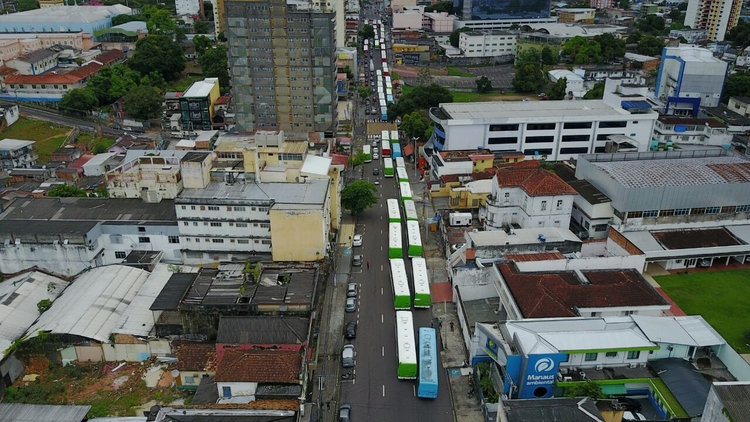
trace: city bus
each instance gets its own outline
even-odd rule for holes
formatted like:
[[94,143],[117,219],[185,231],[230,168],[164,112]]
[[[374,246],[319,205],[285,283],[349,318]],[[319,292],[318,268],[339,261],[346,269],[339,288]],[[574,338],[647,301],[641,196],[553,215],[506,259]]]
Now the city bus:
[[408,175],[406,169],[402,167],[398,167],[395,172],[399,182],[409,182]]
[[412,260],[412,265],[414,288],[414,307],[419,308],[429,308],[431,304],[431,296],[426,263],[425,259],[421,257],[414,257]]
[[398,366],[397,375],[399,379],[417,379],[417,356],[412,311],[396,311],[396,335],[398,355]]
[[404,217],[406,221],[418,221],[418,215],[415,203],[413,200],[407,200],[403,201],[404,207]]
[[391,143],[391,154],[393,158],[400,158],[402,157],[402,153],[400,144],[396,143]]
[[382,71],[381,69],[377,69],[376,71],[376,75],[379,80],[382,79]]
[[438,368],[436,338],[436,329],[428,327],[421,327],[418,329],[419,349],[419,359],[417,395],[420,398],[426,398],[433,399],[437,398],[438,392]]
[[372,162],[371,147],[370,145],[364,145],[362,149],[362,151],[364,158],[365,162]]
[[389,258],[402,258],[403,256],[402,236],[401,225],[400,223],[389,223]]
[[382,130],[381,133],[381,141],[390,141],[390,132],[387,130]]
[[382,67],[382,72],[384,76],[388,76],[390,75],[389,70],[389,68],[386,62]]
[[391,280],[392,284],[394,299],[394,306],[396,310],[410,309],[411,305],[411,294],[408,281],[404,259],[398,258],[396,259],[390,259]]
[[381,60],[383,63],[387,62],[386,51],[387,50],[383,50],[385,49],[381,50]]
[[408,257],[421,257],[423,252],[423,248],[419,226],[419,223],[416,221],[407,221],[406,224],[407,229],[408,247]]
[[386,106],[381,106],[381,120],[384,121],[388,121],[388,111]]
[[365,40],[365,43],[363,47],[363,51],[365,55],[367,55],[369,50],[367,43],[367,40]]
[[400,209],[399,205],[398,200],[391,198],[386,201],[387,206],[389,221],[389,223],[399,223],[400,225],[401,219]]
[[408,200],[412,200],[412,194],[411,189],[409,183],[404,182],[400,182],[399,185],[399,189],[402,202],[403,201]]
[[[384,158],[390,158],[391,156],[391,146],[389,141],[387,140],[382,140],[381,143],[381,156]],[[391,162],[391,168],[393,168],[392,165],[392,160],[384,160],[384,162]]]
[[388,159],[383,160],[384,168],[384,177],[386,177],[390,178],[394,177],[394,169],[392,160]]
[[393,130],[391,131],[390,132],[390,139],[391,143],[399,143],[399,133],[397,130]]
[[375,38],[374,43],[374,50],[379,50],[380,48],[380,46],[379,39]]
[[403,158],[404,157],[395,157],[394,155],[394,163],[396,168],[405,168],[405,162]]

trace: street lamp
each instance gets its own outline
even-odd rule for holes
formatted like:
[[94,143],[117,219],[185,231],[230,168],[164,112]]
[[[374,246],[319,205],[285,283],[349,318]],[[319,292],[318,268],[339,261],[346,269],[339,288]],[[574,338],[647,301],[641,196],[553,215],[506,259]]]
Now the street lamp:
[[412,137],[412,140],[414,144],[414,152],[413,150],[414,158],[415,178],[416,180],[418,173],[417,158],[418,150],[417,145],[417,141],[420,137]]

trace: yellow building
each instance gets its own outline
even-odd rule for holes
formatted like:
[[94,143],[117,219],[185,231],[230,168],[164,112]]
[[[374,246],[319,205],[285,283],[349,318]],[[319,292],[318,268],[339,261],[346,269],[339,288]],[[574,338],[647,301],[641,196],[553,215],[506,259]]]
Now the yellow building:
[[325,179],[330,181],[331,211],[331,227],[335,229],[339,228],[341,213],[340,195],[343,188],[343,166],[335,165],[332,164],[332,158],[313,155],[308,155],[300,171],[300,178]]
[[316,261],[324,259],[328,252],[331,221],[331,189],[327,189],[324,203],[292,203],[276,204],[270,209],[269,214],[271,230],[272,257],[274,261]]
[[449,208],[458,210],[477,209],[485,204],[487,197],[491,194],[494,172],[481,172],[464,175],[447,175],[440,177],[440,183],[431,187],[430,193],[431,197],[448,197],[448,204]]
[[298,182],[300,177],[300,170],[308,154],[308,142],[304,140],[285,140],[284,131],[259,131],[252,135],[226,135],[221,137],[214,148],[217,158],[214,164],[214,168],[221,169],[229,173],[246,173],[256,180],[263,182]]
[[39,4],[40,8],[43,8],[57,6],[65,6],[65,4],[63,0],[39,0]]
[[568,23],[589,24],[593,24],[595,21],[595,15],[596,9],[592,8],[572,8],[568,9],[558,9],[557,12],[558,18],[560,23]]

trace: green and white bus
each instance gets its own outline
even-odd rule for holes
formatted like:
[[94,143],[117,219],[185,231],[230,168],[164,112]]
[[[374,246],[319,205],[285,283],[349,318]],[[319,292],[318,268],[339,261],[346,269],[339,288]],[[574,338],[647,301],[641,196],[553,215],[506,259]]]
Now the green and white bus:
[[408,249],[408,257],[421,257],[423,252],[423,248],[422,244],[420,231],[419,227],[419,223],[416,221],[407,221],[406,225],[407,227]]
[[372,162],[371,147],[370,145],[365,145],[362,147],[362,151],[364,158],[365,162]]
[[397,167],[395,171],[399,182],[409,182],[408,174],[405,168],[401,167]]
[[390,259],[391,280],[394,298],[394,306],[396,310],[411,309],[411,297],[406,270],[405,264],[403,259]]
[[396,335],[398,354],[398,369],[397,373],[399,379],[417,379],[417,350],[415,339],[412,311],[396,311]]
[[418,215],[417,211],[416,206],[413,200],[407,200],[403,201],[404,207],[404,216],[406,221],[418,221]]
[[416,257],[412,259],[412,265],[414,288],[414,307],[419,308],[429,308],[431,304],[431,295],[426,263],[425,259],[421,257]]
[[386,202],[388,211],[389,223],[401,223],[401,218],[399,205],[398,200],[392,198],[388,198]]
[[381,141],[389,141],[390,143],[390,132],[387,130],[382,130],[381,133]]
[[403,158],[404,157],[396,157],[398,158],[394,158],[394,163],[396,168],[405,168],[405,162]]
[[392,144],[395,143],[399,143],[399,137],[398,132],[397,130],[393,130],[391,131],[390,132],[390,141]]
[[388,159],[384,159],[383,162],[384,166],[384,177],[386,177],[390,178],[394,177],[395,170],[394,169],[392,160]]
[[404,182],[400,182],[399,185],[400,194],[402,202],[403,201],[408,200],[412,200],[412,194],[411,189],[409,183]]
[[403,255],[401,224],[399,223],[389,223],[389,258],[401,258]]

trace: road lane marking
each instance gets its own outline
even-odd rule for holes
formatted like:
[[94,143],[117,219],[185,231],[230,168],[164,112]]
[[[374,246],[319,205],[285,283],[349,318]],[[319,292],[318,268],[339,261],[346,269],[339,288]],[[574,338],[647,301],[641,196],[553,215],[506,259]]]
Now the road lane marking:
[[413,394],[416,398],[416,389],[414,385],[412,385],[413,389]]
[[381,346],[381,356],[384,357],[384,346]]
[[383,251],[383,247],[382,244],[380,248],[381,252]]
[[381,287],[381,295],[385,294],[384,293],[383,287]]
[[383,397],[387,396],[386,395],[385,390],[385,386],[384,384],[382,389],[383,391]]
[[[384,270],[383,267],[382,263],[380,267],[381,272]],[[381,247],[382,249],[382,246]]]
[[[383,230],[381,228],[380,234],[382,235],[383,234]],[[382,249],[382,246],[381,247]]]
[[384,317],[382,313],[381,315],[381,323],[385,322],[384,321]]

